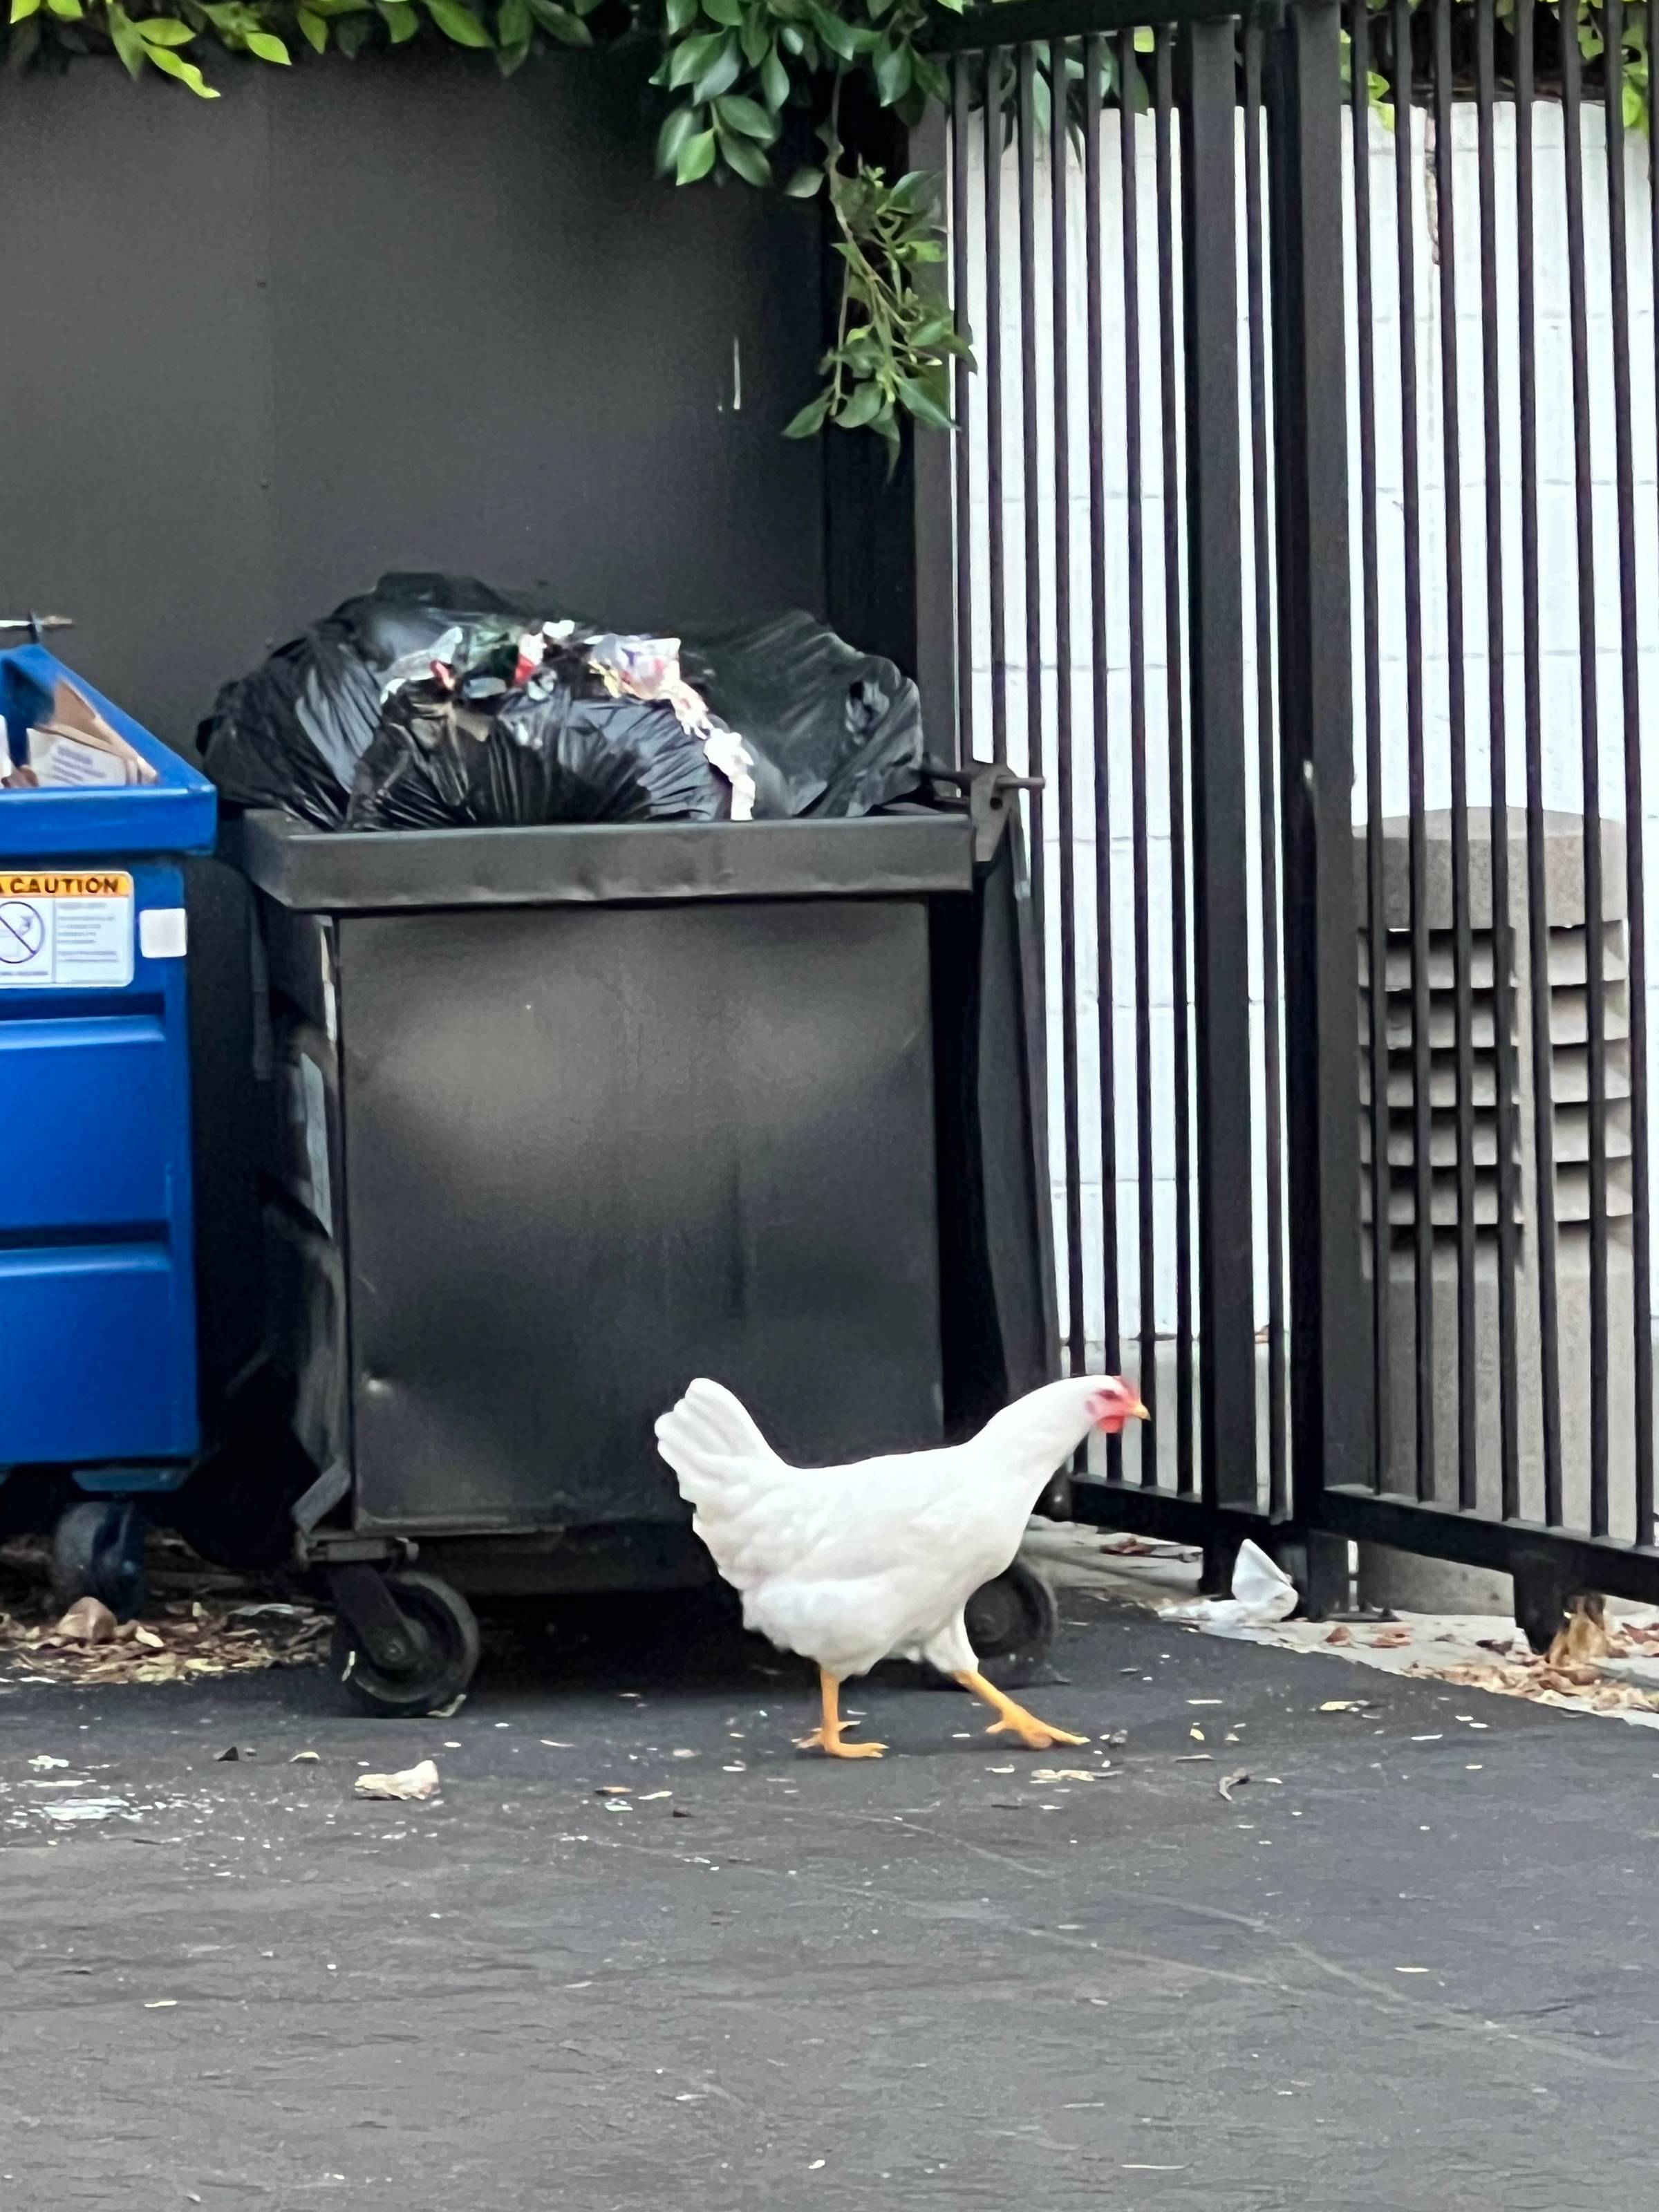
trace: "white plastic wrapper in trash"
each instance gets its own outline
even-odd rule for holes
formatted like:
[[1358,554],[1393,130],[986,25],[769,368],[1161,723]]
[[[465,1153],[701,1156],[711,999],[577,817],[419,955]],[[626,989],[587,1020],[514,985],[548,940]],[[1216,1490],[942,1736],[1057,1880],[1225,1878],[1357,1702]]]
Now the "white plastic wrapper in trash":
[[1295,1610],[1298,1596],[1294,1583],[1261,1548],[1248,1538],[1241,1544],[1233,1573],[1231,1595],[1224,1598],[1202,1598],[1164,1607],[1160,1617],[1167,1620],[1188,1621],[1225,1632],[1270,1626],[1288,1618]]

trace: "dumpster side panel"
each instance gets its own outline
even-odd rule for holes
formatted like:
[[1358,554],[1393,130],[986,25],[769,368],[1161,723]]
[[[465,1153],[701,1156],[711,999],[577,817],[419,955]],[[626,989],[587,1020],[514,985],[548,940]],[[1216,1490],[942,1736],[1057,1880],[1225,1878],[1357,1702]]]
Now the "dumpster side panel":
[[338,931],[359,1525],[494,1529],[680,1517],[683,1509],[653,1449],[652,1422],[696,1373],[717,1376],[742,1395],[783,1453],[806,1464],[940,1441],[943,1413],[927,911],[921,900],[830,900],[346,918]]
[[184,906],[183,875],[174,862],[132,862],[131,982],[112,988],[0,988],[0,1097],[4,1102],[9,1171],[0,1182],[0,1468],[33,1461],[76,1466],[187,1460],[198,1443],[186,967],[173,921]]

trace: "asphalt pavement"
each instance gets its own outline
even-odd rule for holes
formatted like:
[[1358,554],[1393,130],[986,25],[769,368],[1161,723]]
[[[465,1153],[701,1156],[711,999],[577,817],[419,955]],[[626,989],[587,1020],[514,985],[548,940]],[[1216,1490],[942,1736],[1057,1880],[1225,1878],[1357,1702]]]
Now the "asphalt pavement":
[[[1085,1751],[1012,1749],[960,1692],[874,1684],[848,1702],[892,1748],[883,1760],[836,1763],[793,1748],[814,1717],[807,1679],[688,1602],[592,1605],[498,1634],[476,1692],[451,1719],[414,1723],[354,1718],[317,1669],[167,1687],[13,1686],[0,1694],[0,2203],[14,2212],[379,2205],[429,2212],[861,2212],[930,2206],[1032,2212],[1651,2212],[1658,1745],[1634,1728],[1195,1635],[1073,1595],[1056,1657],[1065,1680],[1024,1694],[1040,1714],[1097,1739]],[[424,1805],[360,1800],[355,1777],[433,1757],[442,1791]]]

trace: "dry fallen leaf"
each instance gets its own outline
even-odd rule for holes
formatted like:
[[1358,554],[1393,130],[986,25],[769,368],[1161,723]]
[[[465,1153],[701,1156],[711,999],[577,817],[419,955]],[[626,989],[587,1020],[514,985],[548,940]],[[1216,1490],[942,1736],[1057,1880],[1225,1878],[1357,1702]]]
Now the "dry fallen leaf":
[[55,1644],[93,1645],[111,1643],[118,1632],[115,1615],[108,1606],[97,1597],[88,1595],[76,1600],[42,1642]]
[[1218,1784],[1218,1793],[1231,1804],[1233,1801],[1233,1792],[1235,1789],[1248,1783],[1250,1778],[1249,1771],[1241,1768],[1223,1778]]
[[320,1763],[320,1755],[313,1750],[302,1750],[292,1755],[289,1763],[292,1764],[303,1763]]
[[1322,1703],[1318,1709],[1321,1712],[1358,1712],[1364,1710],[1364,1701],[1351,1699],[1329,1699]]
[[392,1773],[373,1773],[359,1775],[354,1786],[358,1796],[380,1799],[423,1801],[431,1797],[439,1788],[440,1778],[436,1765],[428,1758],[411,1768]]
[[1030,1779],[1038,1784],[1048,1784],[1073,1782],[1091,1782],[1097,1777],[1094,1770],[1046,1768],[1040,1768],[1032,1770]]
[[1611,1644],[1604,1620],[1604,1600],[1598,1595],[1583,1595],[1574,1599],[1568,1617],[1552,1641],[1545,1656],[1547,1664],[1555,1667],[1590,1664],[1611,1655]]

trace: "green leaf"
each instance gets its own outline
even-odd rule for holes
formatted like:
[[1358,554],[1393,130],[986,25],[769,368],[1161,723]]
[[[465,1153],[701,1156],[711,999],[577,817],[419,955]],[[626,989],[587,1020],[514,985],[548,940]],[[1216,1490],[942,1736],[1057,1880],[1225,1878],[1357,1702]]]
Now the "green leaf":
[[51,13],[59,20],[73,21],[83,18],[84,11],[80,0],[47,0],[47,5]]
[[676,167],[676,182],[682,185],[696,182],[707,176],[714,166],[716,150],[715,133],[711,130],[706,130],[689,138],[681,149]]
[[419,21],[415,8],[406,0],[383,0],[379,11],[387,28],[390,43],[394,46],[406,43],[418,35]]
[[499,72],[505,78],[514,76],[527,59],[532,50],[532,40],[527,38],[521,41],[497,46],[495,58]]
[[172,49],[183,46],[191,42],[196,34],[189,26],[174,19],[159,17],[143,20],[137,27],[148,48]]
[[915,83],[927,98],[943,106],[949,103],[951,96],[950,82],[944,69],[930,56],[913,52],[912,59]]
[[773,53],[771,33],[765,18],[757,11],[745,15],[739,32],[739,42],[744,60],[750,68],[759,68]]
[[932,428],[948,430],[954,427],[951,411],[923,384],[915,380],[901,376],[897,380],[897,392],[901,403],[918,420]]
[[1134,50],[1139,52],[1150,52],[1154,51],[1156,46],[1156,33],[1152,27],[1142,26],[1134,30],[1133,43]]
[[695,81],[691,89],[691,97],[697,101],[708,100],[726,92],[737,80],[742,67],[740,51],[735,39],[728,33],[722,37],[720,50]]
[[883,397],[879,389],[874,383],[866,383],[859,386],[834,417],[837,427],[848,430],[866,427],[873,422],[884,405]]
[[532,36],[533,21],[527,0],[501,0],[496,19],[495,33],[498,42],[503,47],[527,45]]
[[666,173],[675,168],[683,148],[702,122],[701,110],[688,104],[675,109],[665,121],[659,137],[656,151],[656,165],[659,173]]
[[592,46],[592,34],[585,21],[570,9],[556,3],[556,0],[529,0],[538,26],[550,36],[561,43],[573,46],[585,47]]
[[13,0],[9,21],[14,25],[21,22],[37,13],[41,4],[41,0]]
[[718,134],[720,152],[727,167],[749,184],[763,189],[773,181],[770,165],[764,152],[750,138],[721,130]]
[[736,28],[743,22],[744,13],[740,0],[701,0],[702,12],[711,20],[725,27]]
[[768,106],[775,112],[781,110],[787,103],[791,88],[791,82],[787,70],[775,51],[769,50],[760,65],[760,83]]
[[[317,53],[321,54],[326,51],[329,37],[329,27],[326,20],[308,8],[301,6],[297,9],[296,21],[300,33]],[[394,29],[393,37],[395,41],[397,34]]]
[[860,41],[852,27],[818,0],[809,0],[811,20],[823,44],[842,59],[850,61],[856,58],[860,51]]
[[911,215],[933,215],[937,204],[937,188],[934,178],[928,171],[916,170],[904,173],[886,194],[889,205],[897,212]]
[[820,431],[827,416],[830,402],[829,394],[824,394],[815,399],[801,409],[781,433],[785,438],[799,440],[813,436]]
[[488,49],[493,42],[489,30],[464,0],[423,0],[427,12],[434,24],[451,41],[459,46],[477,49]]
[[688,39],[676,47],[670,60],[667,79],[669,88],[677,88],[688,84],[704,71],[724,45],[725,34],[721,33],[708,33]]
[[281,40],[268,32],[250,30],[246,35],[245,43],[247,52],[269,64],[289,66],[290,58],[288,50]]
[[206,84],[198,68],[169,46],[155,45],[146,40],[148,58],[154,66],[183,83],[198,97],[206,100],[218,99],[218,91]]
[[912,79],[912,62],[909,47],[884,40],[877,47],[873,58],[873,69],[878,95],[884,106],[891,106],[909,89]]
[[797,170],[783,188],[787,195],[797,198],[808,198],[817,194],[824,181],[822,169],[811,167],[805,167]]
[[684,33],[696,19],[698,13],[697,0],[668,0],[666,13],[666,28],[671,38],[678,39]]
[[338,51],[348,59],[354,58],[368,40],[373,29],[372,19],[355,13],[340,24],[336,33],[336,42]]
[[730,94],[716,99],[714,104],[719,122],[730,131],[769,145],[777,136],[777,125],[772,116],[757,101],[742,94]]

